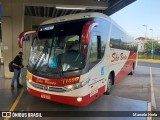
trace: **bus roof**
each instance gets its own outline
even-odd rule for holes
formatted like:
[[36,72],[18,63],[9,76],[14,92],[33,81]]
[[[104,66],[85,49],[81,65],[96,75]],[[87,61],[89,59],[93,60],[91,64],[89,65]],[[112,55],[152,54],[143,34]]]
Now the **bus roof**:
[[91,18],[96,17],[108,19],[109,17],[108,16],[101,13],[93,12],[89,12],[85,13],[73,14],[70,15],[62,16],[50,19],[50,20],[45,21],[42,23],[40,24],[42,25],[55,23],[67,21],[79,19]]
[[110,24],[114,24],[115,25],[125,33],[129,35],[128,32],[127,32],[113,20],[111,18],[104,14],[96,12],[85,12],[87,13],[83,13],[73,14],[67,15],[54,18],[52,18],[41,23],[40,25],[44,25],[51,24],[55,23],[68,21],[81,19],[90,18],[95,18],[96,17],[106,19],[112,23]]

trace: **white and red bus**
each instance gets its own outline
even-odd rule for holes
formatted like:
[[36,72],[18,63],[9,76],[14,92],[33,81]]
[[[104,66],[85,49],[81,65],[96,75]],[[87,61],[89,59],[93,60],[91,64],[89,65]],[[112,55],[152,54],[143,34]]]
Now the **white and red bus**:
[[[133,39],[129,36],[114,22],[107,16],[103,14],[99,13],[82,13],[71,15],[63,16],[51,19],[42,23],[39,27],[33,40],[31,44],[30,54],[28,66],[27,79],[27,88],[29,93],[35,96],[45,99],[61,103],[66,104],[77,106],[85,106],[104,94],[110,94],[112,85],[116,84],[129,74],[133,74],[136,63],[137,46],[135,44]],[[26,32],[23,32],[20,36],[20,47],[22,43],[21,41],[24,36]],[[33,33],[32,32],[27,31],[27,33]]]

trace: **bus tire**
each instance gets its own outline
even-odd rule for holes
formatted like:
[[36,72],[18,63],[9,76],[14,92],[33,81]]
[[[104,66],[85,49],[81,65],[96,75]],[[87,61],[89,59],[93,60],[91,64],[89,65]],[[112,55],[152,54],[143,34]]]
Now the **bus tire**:
[[107,86],[107,90],[106,90],[105,94],[108,95],[110,94],[113,82],[113,78],[111,74],[110,74],[108,78]]
[[133,75],[134,71],[134,66],[132,66],[132,69],[130,73],[129,74],[129,75]]

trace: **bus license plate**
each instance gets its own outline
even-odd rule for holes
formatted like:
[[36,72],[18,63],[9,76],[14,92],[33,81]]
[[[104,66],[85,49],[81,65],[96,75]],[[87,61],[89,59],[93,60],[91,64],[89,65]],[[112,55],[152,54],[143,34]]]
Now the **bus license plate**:
[[47,94],[41,94],[41,98],[42,98],[50,100],[51,98],[51,96]]

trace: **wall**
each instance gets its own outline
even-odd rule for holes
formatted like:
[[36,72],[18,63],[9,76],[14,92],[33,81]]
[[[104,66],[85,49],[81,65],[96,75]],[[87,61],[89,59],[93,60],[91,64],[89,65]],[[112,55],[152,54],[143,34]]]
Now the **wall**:
[[28,17],[24,17],[24,11],[25,5],[23,0],[16,0],[8,2],[9,1],[3,0],[2,1],[2,5],[3,11],[1,19],[2,36],[2,40],[4,48],[3,52],[4,62],[4,70],[5,78],[11,78],[13,77],[13,73],[9,72],[8,65],[10,61],[14,59],[14,58],[18,53],[19,51],[23,51],[24,53],[24,64],[27,65],[28,58],[29,54],[30,42],[28,42],[24,43],[25,48],[21,49],[19,48],[18,43],[18,37],[21,32],[32,28],[32,25],[39,25],[42,21],[46,20],[46,18]]
[[11,60],[16,56],[21,49],[19,49],[17,42],[19,33],[23,30],[24,12],[24,7],[23,3],[17,0],[11,1],[9,2],[5,0],[2,0],[2,5],[3,11],[1,19],[2,36],[2,40],[4,48],[3,52],[4,62],[4,73],[6,78],[12,78],[13,74],[14,73],[9,72],[8,65]]
[[2,46],[2,42],[0,42],[0,64],[4,63],[3,62],[3,58],[2,51],[3,50]]

